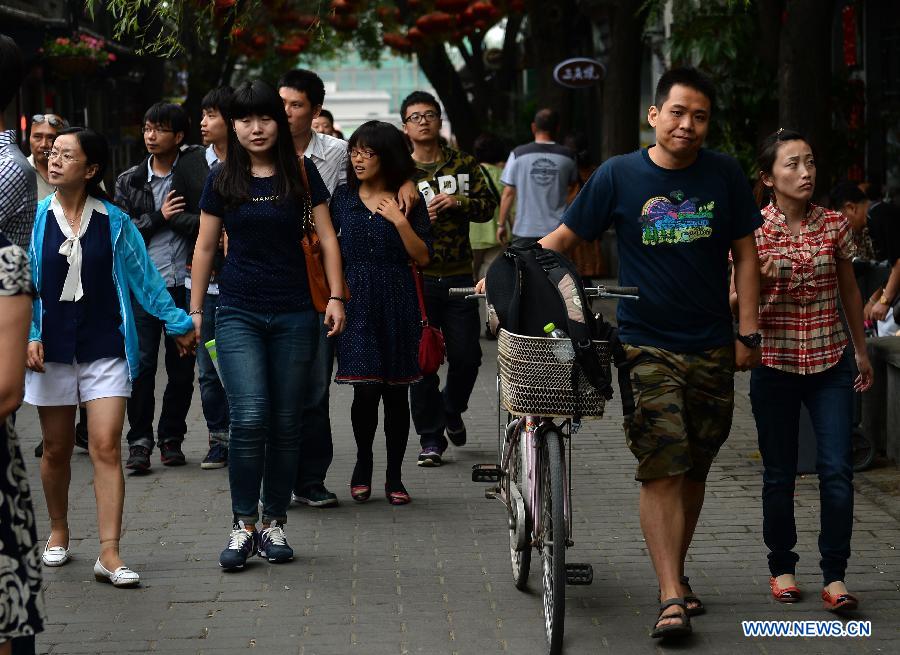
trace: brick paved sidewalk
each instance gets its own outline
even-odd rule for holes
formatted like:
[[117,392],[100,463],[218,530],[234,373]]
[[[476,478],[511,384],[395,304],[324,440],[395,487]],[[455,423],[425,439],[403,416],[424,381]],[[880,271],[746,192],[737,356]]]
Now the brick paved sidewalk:
[[[355,450],[349,423],[350,389],[335,386],[332,401],[336,456],[327,482],[343,502],[337,509],[292,508],[286,530],[297,555],[294,562],[275,566],[257,559],[242,573],[224,574],[216,560],[226,541],[230,518],[227,470],[201,471],[198,466],[207,446],[198,395],[194,397],[186,445],[189,467],[162,468],[156,453],[151,475],[128,478],[122,556],[144,579],[138,590],[120,590],[94,582],[91,570],[97,549],[90,461],[82,450],[74,454],[70,520],[74,561],[59,569],[44,569],[50,626],[38,639],[39,653],[242,653],[256,651],[274,654],[493,653],[541,654],[545,652],[537,559],[525,594],[512,586],[502,505],[483,498],[483,485],[470,482],[471,464],[491,461],[494,449],[494,345],[484,341],[485,363],[468,413],[469,446],[448,451],[447,464],[438,470],[416,468],[417,443],[411,438],[404,478],[415,502],[405,507],[392,508],[378,493],[364,506],[351,502],[348,486]],[[831,619],[821,608],[816,546],[818,501],[815,478],[802,478],[796,493],[801,562],[797,575],[809,599],[793,607],[780,606],[769,599],[765,550],[761,541],[760,470],[748,400],[740,393],[731,437],[711,473],[708,495],[687,571],[710,612],[694,620],[695,635],[680,647],[662,647],[647,636],[655,615],[656,590],[638,524],[634,460],[624,445],[618,401],[611,402],[606,420],[588,424],[574,440],[575,546],[567,557],[594,564],[594,585],[567,589],[566,653],[646,653],[689,650],[693,653],[898,653],[900,599],[900,525],[884,508],[897,508],[897,499],[862,481],[865,493],[856,495],[856,518],[848,583],[863,599],[857,618],[873,621],[871,639],[745,639],[739,622],[749,619]],[[35,411],[27,406],[18,415],[23,447],[29,453],[40,437]],[[27,459],[39,520],[39,535],[45,539],[49,527],[35,458]],[[384,463],[383,436],[376,443],[376,472]],[[746,392],[746,376],[739,377],[739,388]],[[376,473],[376,490],[384,480]]]

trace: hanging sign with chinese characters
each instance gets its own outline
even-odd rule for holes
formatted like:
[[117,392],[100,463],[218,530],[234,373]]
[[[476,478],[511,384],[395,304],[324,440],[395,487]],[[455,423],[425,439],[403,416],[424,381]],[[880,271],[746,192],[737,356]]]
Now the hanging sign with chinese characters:
[[582,88],[591,86],[602,80],[605,75],[605,66],[596,60],[583,57],[566,59],[556,66],[553,73],[554,79],[560,85],[571,88]]

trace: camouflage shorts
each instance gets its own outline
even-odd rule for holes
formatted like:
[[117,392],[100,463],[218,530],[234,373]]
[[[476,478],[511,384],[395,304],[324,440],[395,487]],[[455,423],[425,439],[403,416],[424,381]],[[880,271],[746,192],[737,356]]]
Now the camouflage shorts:
[[[624,425],[628,446],[638,460],[635,480],[646,481],[683,474],[694,480],[705,481],[713,460],[730,433],[734,402],[734,351],[732,345],[695,353],[675,353],[658,348],[624,345],[635,410],[630,415],[626,414]],[[626,390],[622,392],[627,407]]]

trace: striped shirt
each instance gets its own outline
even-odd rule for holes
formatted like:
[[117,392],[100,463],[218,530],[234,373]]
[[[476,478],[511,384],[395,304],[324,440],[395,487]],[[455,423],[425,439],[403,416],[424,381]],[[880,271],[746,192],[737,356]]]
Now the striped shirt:
[[12,243],[26,250],[30,243],[32,227],[35,219],[37,199],[36,173],[18,147],[15,130],[0,131],[0,232]]
[[759,322],[762,335],[762,365],[793,373],[812,374],[826,370],[838,362],[848,342],[837,308],[838,289],[836,259],[850,259],[856,254],[849,222],[842,214],[811,204],[799,235],[793,235],[783,214],[773,203],[761,211],[765,222],[755,233],[760,261],[771,255],[777,267],[777,279],[770,283],[764,282],[760,294]]

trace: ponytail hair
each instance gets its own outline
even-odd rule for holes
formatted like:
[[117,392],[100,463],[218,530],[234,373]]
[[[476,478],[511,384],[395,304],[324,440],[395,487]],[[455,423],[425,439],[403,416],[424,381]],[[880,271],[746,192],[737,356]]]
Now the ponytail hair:
[[809,143],[805,136],[794,130],[781,128],[765,138],[760,145],[757,156],[757,179],[753,191],[756,202],[761,209],[772,201],[772,190],[763,183],[763,174],[771,175],[778,152],[782,143],[798,140]]
[[109,163],[109,146],[105,137],[90,128],[82,127],[70,127],[60,131],[56,136],[75,135],[81,148],[85,153],[87,165],[97,165],[97,170],[93,176],[86,181],[86,191],[88,195],[107,202],[111,204],[115,204],[113,200],[101,186],[103,178]]

